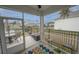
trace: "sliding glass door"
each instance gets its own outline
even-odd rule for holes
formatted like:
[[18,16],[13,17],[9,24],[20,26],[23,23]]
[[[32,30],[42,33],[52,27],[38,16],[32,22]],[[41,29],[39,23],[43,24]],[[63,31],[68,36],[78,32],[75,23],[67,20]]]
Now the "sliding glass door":
[[22,53],[20,52],[24,50],[24,46],[23,35],[22,24],[22,20],[8,19],[3,19],[5,30],[5,37],[7,49],[7,53]]
[[6,53],[6,47],[5,42],[5,38],[4,35],[5,37],[4,30],[4,26],[2,18],[0,18],[0,54],[5,53]]

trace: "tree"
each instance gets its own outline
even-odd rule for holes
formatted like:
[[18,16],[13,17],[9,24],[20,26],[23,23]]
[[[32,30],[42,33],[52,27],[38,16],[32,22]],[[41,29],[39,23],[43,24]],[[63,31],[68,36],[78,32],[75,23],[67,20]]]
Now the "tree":
[[[16,38],[14,39],[17,40],[17,38],[21,36],[21,33],[18,28],[20,28],[16,26],[18,25],[16,21],[15,21],[12,23],[14,28],[13,28],[15,32],[16,37],[15,35]],[[21,39],[21,38],[20,37],[20,39]]]
[[69,16],[70,11],[69,8],[63,8],[65,9],[61,9],[60,12],[61,16],[60,17],[64,19],[64,18],[68,18]]

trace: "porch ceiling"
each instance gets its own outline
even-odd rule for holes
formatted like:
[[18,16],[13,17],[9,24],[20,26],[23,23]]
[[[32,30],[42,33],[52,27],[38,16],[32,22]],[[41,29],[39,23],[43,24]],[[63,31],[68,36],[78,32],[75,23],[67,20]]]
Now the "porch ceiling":
[[63,8],[70,7],[74,6],[72,5],[41,5],[41,6],[40,10],[37,5],[4,5],[0,7],[5,8],[19,11],[29,13],[36,15],[39,15],[39,11],[42,11],[44,14],[45,15],[55,12]]

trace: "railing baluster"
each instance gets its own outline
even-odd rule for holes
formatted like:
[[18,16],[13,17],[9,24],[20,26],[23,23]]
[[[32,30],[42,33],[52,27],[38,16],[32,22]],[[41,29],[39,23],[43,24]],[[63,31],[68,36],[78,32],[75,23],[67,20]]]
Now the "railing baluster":
[[78,38],[77,34],[79,33],[76,33],[75,44],[75,51],[77,48],[77,36]]

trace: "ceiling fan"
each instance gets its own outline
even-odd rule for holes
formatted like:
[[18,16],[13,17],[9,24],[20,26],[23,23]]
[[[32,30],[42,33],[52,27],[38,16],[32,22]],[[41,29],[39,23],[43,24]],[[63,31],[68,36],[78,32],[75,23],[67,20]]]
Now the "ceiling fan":
[[38,5],[38,8],[41,9],[43,7],[40,5]]

